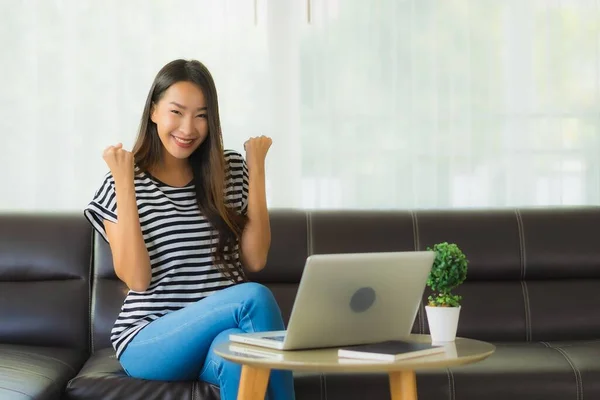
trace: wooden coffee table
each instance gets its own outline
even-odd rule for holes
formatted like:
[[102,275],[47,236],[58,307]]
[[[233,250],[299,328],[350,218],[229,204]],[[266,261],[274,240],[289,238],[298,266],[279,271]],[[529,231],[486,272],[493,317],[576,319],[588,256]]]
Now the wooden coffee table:
[[[293,351],[280,351],[236,343],[223,343],[215,349],[215,353],[227,360],[241,364],[242,370],[238,399],[249,400],[264,400],[271,369],[296,371],[361,373],[384,372],[389,373],[391,397],[394,400],[417,400],[417,391],[415,370],[442,368],[472,363],[482,360],[490,356],[495,350],[495,346],[486,342],[458,337],[455,342],[444,344],[445,349],[443,353],[393,362],[354,360],[342,359],[337,356],[337,349],[328,349]],[[413,334],[408,340],[428,343],[432,342],[429,335],[423,335]]]

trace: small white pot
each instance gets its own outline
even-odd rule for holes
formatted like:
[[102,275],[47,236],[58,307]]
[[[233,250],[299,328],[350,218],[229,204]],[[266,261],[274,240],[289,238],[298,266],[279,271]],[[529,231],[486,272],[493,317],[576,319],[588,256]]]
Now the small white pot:
[[432,342],[450,342],[455,341],[461,307],[439,307],[425,306]]

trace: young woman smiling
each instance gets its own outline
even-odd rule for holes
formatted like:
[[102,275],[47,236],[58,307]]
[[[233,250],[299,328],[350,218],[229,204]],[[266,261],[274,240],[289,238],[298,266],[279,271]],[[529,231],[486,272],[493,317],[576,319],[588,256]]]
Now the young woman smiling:
[[[265,267],[271,237],[265,190],[265,160],[272,141],[266,136],[250,138],[244,145],[246,159],[238,152],[223,149],[217,94],[212,76],[203,64],[194,60],[176,60],[164,66],[156,76],[147,98],[137,139],[131,153],[118,144],[107,148],[102,155],[110,170],[84,212],[91,224],[110,245],[116,275],[130,288],[111,333],[111,340],[121,365],[131,377],[158,380],[182,380],[199,379],[219,386],[222,399],[236,399],[242,367],[216,356],[213,351],[214,346],[227,340],[230,333],[267,331],[284,329],[281,313],[272,293],[264,286],[246,281],[244,271],[258,271]],[[285,371],[272,371],[267,392],[269,399],[294,399],[292,373]]]

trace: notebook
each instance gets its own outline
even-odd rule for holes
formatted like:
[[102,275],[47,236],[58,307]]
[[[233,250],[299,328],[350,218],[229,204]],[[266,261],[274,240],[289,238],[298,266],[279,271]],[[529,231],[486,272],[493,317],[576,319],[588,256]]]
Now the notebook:
[[338,357],[347,358],[376,360],[393,361],[418,357],[439,353],[443,353],[445,350],[443,346],[435,346],[429,343],[419,343],[395,340],[369,344],[343,347],[338,350]]
[[243,346],[238,346],[233,344],[229,346],[229,350],[236,355],[240,355],[251,358],[268,359],[278,360],[279,361],[284,360],[283,354],[272,351],[268,349],[262,350],[259,348],[251,348]]

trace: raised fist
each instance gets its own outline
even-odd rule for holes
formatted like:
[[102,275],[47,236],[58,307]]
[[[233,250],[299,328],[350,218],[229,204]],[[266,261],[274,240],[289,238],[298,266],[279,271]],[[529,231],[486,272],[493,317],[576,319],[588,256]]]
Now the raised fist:
[[122,148],[122,144],[118,143],[117,145],[107,147],[103,153],[103,158],[111,172],[115,181],[133,180],[134,174],[134,158],[132,153]]
[[268,137],[263,135],[258,137],[253,137],[248,140],[244,143],[244,148],[246,152],[246,161],[250,169],[254,165],[264,165],[267,153],[272,143],[272,139]]

